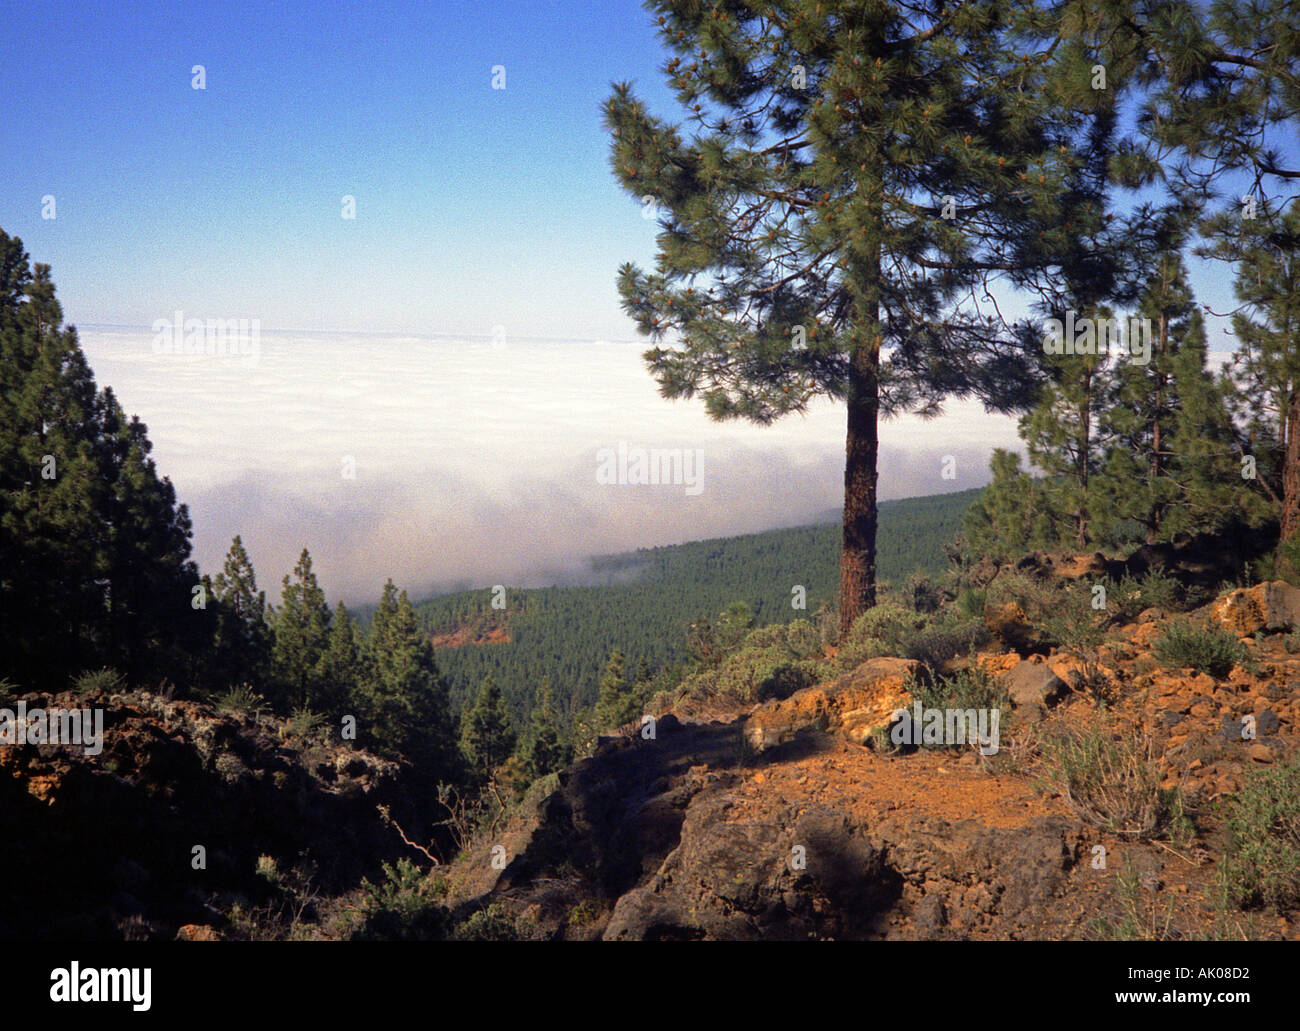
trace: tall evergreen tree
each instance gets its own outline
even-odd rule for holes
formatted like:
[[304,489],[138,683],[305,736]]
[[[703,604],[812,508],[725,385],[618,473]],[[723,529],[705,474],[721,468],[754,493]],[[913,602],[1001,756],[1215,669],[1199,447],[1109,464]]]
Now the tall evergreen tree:
[[624,308],[656,343],[645,356],[665,398],[702,396],[710,417],[768,423],[825,395],[845,401],[848,408],[840,614],[844,630],[875,601],[877,420],[883,411],[937,412],[944,397],[976,395],[1001,412],[1025,404],[1029,384],[1018,333],[968,299],[984,296],[992,278],[1028,286],[1088,224],[1076,181],[1075,146],[1103,97],[1093,90],[1083,50],[1056,37],[1055,12],[1003,0],[827,3],[811,0],[712,5],[690,0],[651,0],[672,58],[664,70],[697,129],[692,139],[649,114],[627,84],[617,85],[606,106],[614,173],[624,188],[660,214],[659,258],[652,274],[624,264],[618,277]]
[[510,756],[516,743],[516,738],[503,702],[501,691],[490,673],[482,682],[473,707],[468,710],[462,722],[461,748],[467,762],[477,775],[485,779],[490,776],[493,770]]
[[1231,507],[1234,436],[1231,421],[1213,376],[1207,371],[1204,323],[1189,288],[1182,256],[1175,248],[1154,255],[1150,275],[1135,314],[1150,331],[1150,354],[1121,356],[1108,387],[1103,422],[1110,445],[1106,461],[1107,508],[1112,519],[1135,521],[1146,544],[1153,544],[1185,532],[1213,528]]
[[1115,0],[1105,14],[1111,25],[1139,25],[1142,39],[1154,58],[1147,75],[1149,94],[1140,122],[1146,145],[1141,155],[1149,169],[1167,168],[1169,177],[1208,207],[1227,176],[1244,176],[1250,192],[1232,199],[1201,226],[1208,255],[1238,264],[1238,295],[1246,309],[1233,315],[1240,348],[1233,378],[1253,402],[1255,391],[1273,410],[1261,418],[1253,411],[1242,412],[1261,466],[1276,458],[1276,470],[1255,481],[1274,504],[1283,543],[1299,549],[1295,536],[1300,524],[1300,445],[1292,443],[1300,433],[1300,403],[1294,411],[1285,385],[1294,378],[1294,366],[1284,357],[1290,320],[1287,298],[1295,225],[1286,221],[1300,197],[1300,165],[1293,144],[1300,127],[1300,58],[1294,0],[1213,0],[1209,4]]
[[367,645],[365,699],[367,704],[366,741],[381,754],[410,761],[424,778],[432,782],[459,780],[460,765],[445,684],[441,681],[429,635],[419,625],[405,591],[399,592],[389,579],[373,618]]
[[135,681],[182,677],[191,669],[194,653],[202,650],[202,622],[191,602],[199,576],[189,557],[191,531],[186,506],[178,505],[170,481],[158,477],[145,427],[136,419],[127,420],[111,391],[98,392],[73,327],[65,327],[47,265],[30,267],[21,243],[0,231],[0,651],[4,674],[31,686],[62,688],[67,675],[94,665],[113,664]]
[[594,712],[595,729],[599,731],[614,730],[636,719],[641,713],[643,705],[633,684],[628,682],[625,672],[625,656],[619,651],[614,651],[610,656],[599,686],[599,693]]
[[361,644],[356,624],[345,605],[339,601],[334,611],[327,647],[319,665],[319,687],[316,703],[324,713],[334,717],[353,711],[361,700],[365,674]]
[[1054,543],[1069,544],[1083,550],[1096,537],[1092,523],[1098,507],[1098,497],[1091,481],[1102,457],[1097,425],[1104,403],[1104,377],[1111,358],[1095,337],[1098,320],[1112,318],[1109,309],[1083,308],[1077,318],[1091,320],[1093,340],[1075,338],[1075,346],[1087,348],[1087,352],[1053,356],[1054,378],[1044,387],[1038,404],[1019,423],[1032,463],[1047,476],[1044,484],[1045,512],[1054,525],[1048,536]]
[[240,537],[233,538],[221,571],[212,583],[212,598],[216,611],[214,660],[221,682],[230,685],[246,683],[260,691],[265,689],[270,671],[272,641],[264,592],[258,590],[255,572]]
[[517,751],[530,781],[561,769],[572,760],[573,750],[560,731],[560,719],[549,682],[543,682],[527,727],[520,739]]
[[1048,509],[1043,484],[1023,471],[1019,454],[998,447],[993,453],[990,464],[992,480],[983,493],[971,506],[963,518],[963,530],[968,548],[976,554],[989,557],[999,562],[1011,559],[1028,549],[1051,547],[1058,543],[1051,515]]
[[191,603],[199,583],[197,568],[190,559],[191,526],[187,508],[178,504],[170,479],[158,477],[145,425],[134,415],[128,420],[109,388],[102,394],[99,446],[99,469],[104,492],[102,512],[107,600],[109,662],[135,680],[158,678],[181,665],[187,652],[202,646],[194,634],[202,626]]
[[274,638],[272,661],[273,702],[284,712],[295,706],[321,707],[324,687],[320,665],[329,645],[331,614],[324,594],[313,571],[309,552],[304,547],[293,573],[293,581],[287,574],[283,579],[281,604],[273,611],[271,620]]
[[1235,386],[1234,401],[1243,423],[1258,470],[1254,481],[1267,498],[1280,525],[1280,538],[1287,550],[1295,550],[1294,564],[1300,558],[1300,497],[1300,258],[1300,204],[1298,200],[1281,214],[1266,206],[1252,219],[1242,220],[1237,212],[1225,214],[1211,224],[1215,255],[1237,262],[1235,291],[1241,306],[1231,320],[1238,345],[1229,369]]

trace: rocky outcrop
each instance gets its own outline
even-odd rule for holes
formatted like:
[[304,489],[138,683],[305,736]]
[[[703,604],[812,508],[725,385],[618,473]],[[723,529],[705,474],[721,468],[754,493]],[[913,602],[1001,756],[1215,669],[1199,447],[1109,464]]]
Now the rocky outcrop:
[[[556,789],[459,859],[447,873],[456,920],[492,905],[528,937],[617,940],[1032,937],[1060,920],[1054,901],[1076,871],[1084,840],[1081,823],[1050,809],[1017,779],[993,779],[951,753],[921,751],[904,760],[890,760],[845,738],[845,717],[874,700],[894,702],[911,663],[875,660],[793,706],[767,705],[731,722],[693,724],[661,719],[654,740],[635,735],[605,741],[596,754],[560,773]],[[746,723],[759,720],[763,742],[801,740],[805,748],[767,750],[757,764],[741,742],[754,739]],[[493,869],[493,848],[509,857],[503,870]],[[971,817],[971,805],[989,815]]]
[[829,683],[803,689],[783,700],[770,702],[758,708],[745,723],[745,736],[755,751],[760,753],[789,743],[808,733],[840,732],[848,741],[864,744],[875,730],[889,726],[896,711],[910,706],[912,701],[906,682],[921,668],[917,661],[897,658],[875,658]]
[[1068,684],[1059,676],[1042,656],[1035,655],[1018,663],[1002,676],[1002,683],[1015,707],[1037,710],[1056,704],[1069,692]]
[[1271,581],[1231,591],[1211,605],[1211,613],[1219,623],[1240,637],[1251,636],[1260,631],[1288,631],[1300,628],[1300,589],[1282,581]]
[[737,801],[726,793],[709,793],[690,806],[682,826],[680,842],[645,884],[620,897],[601,936],[606,940],[635,939],[796,940],[819,936],[864,937],[872,931],[876,915],[897,900],[899,879],[885,864],[885,853],[871,843],[864,827],[853,825],[841,812],[818,806],[785,823],[751,818],[729,819]]
[[399,819],[405,808],[397,765],[327,737],[295,738],[279,720],[218,712],[209,705],[137,693],[22,697],[29,707],[104,710],[103,750],[94,756],[78,746],[19,744],[0,747],[0,938],[105,939],[123,937],[200,940],[211,925],[224,922],[218,896],[242,896],[251,903],[265,893],[268,881],[256,873],[260,856],[270,857],[280,870],[310,866],[315,887],[327,893],[346,889],[385,860],[404,854],[399,835],[378,816],[377,805],[388,805]]

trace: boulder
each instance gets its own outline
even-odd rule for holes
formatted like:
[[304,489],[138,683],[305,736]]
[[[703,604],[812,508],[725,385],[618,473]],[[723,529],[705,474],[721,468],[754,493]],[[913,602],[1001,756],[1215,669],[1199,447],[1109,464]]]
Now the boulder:
[[1042,656],[1033,656],[1018,664],[1003,677],[1003,684],[1016,708],[1043,707],[1053,705],[1069,693],[1068,684],[1054,672]]
[[1270,581],[1247,588],[1236,589],[1214,603],[1212,607],[1213,616],[1223,626],[1240,637],[1250,636],[1260,631],[1280,631],[1293,630],[1300,626],[1300,589],[1283,581]]
[[804,734],[841,732],[848,740],[863,744],[876,729],[889,726],[895,712],[912,704],[912,697],[906,686],[907,679],[920,668],[916,660],[883,657],[871,659],[830,683],[802,689],[786,699],[766,703],[753,712],[746,723],[745,734],[750,745],[760,753],[787,743]]

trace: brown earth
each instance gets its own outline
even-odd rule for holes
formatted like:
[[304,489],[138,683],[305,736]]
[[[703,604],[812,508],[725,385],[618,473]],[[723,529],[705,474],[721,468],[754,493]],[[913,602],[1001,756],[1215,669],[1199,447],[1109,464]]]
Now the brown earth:
[[498,625],[485,628],[466,624],[453,629],[431,634],[431,641],[435,649],[469,645],[490,645],[511,643],[507,627]]
[[[1249,658],[1224,678],[1159,666],[1150,649],[1168,619],[1153,611],[1113,630],[1096,656],[990,650],[974,660],[1016,688],[1000,754],[985,758],[971,748],[917,750],[890,756],[863,744],[906,699],[891,660],[875,660],[835,681],[705,723],[661,717],[652,740],[629,728],[559,775],[557,788],[462,856],[450,870],[451,899],[460,917],[491,905],[506,913],[525,938],[811,938],[1105,938],[1127,921],[1127,934],[1154,937],[1300,937],[1299,914],[1223,913],[1213,906],[1223,799],[1240,790],[1250,770],[1293,756],[1300,738],[1300,655],[1287,651],[1285,609],[1295,597],[1277,586],[1260,585],[1245,601],[1219,600],[1192,616],[1239,626],[1244,611],[1277,632],[1242,639]],[[1164,788],[1180,788],[1196,835],[1188,841],[1134,840],[1099,831],[1043,780],[1048,771],[1032,745],[1045,734],[1098,725],[1147,740]],[[1255,738],[1241,736],[1245,716],[1254,717]],[[997,614],[1002,627],[1019,622],[1010,612]],[[1100,695],[1079,679],[1091,675]]]

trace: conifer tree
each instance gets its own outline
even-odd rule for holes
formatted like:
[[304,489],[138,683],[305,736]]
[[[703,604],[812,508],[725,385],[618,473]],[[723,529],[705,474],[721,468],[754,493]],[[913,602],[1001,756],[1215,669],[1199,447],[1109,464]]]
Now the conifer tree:
[[319,666],[317,704],[323,712],[331,716],[338,716],[355,709],[360,700],[365,674],[360,640],[356,624],[346,606],[340,601],[335,608],[331,624],[327,647]]
[[221,680],[230,685],[246,683],[260,691],[265,689],[270,670],[272,643],[264,591],[258,590],[255,572],[240,537],[233,538],[221,571],[212,582],[211,590],[216,612],[214,661]]
[[194,636],[203,627],[192,606],[193,590],[199,585],[198,570],[190,559],[191,525],[186,505],[179,505],[170,479],[158,477],[145,425],[135,415],[128,419],[108,387],[102,393],[98,453],[103,502],[100,511],[107,594],[108,662],[136,682],[161,677],[182,662],[186,652],[201,646]]
[[993,453],[990,464],[992,481],[963,517],[963,530],[969,550],[999,562],[1011,559],[1029,549],[1051,547],[1055,542],[1052,516],[1048,509],[1043,484],[1023,471],[1019,454],[998,447]]
[[559,716],[549,682],[544,682],[538,692],[536,704],[531,714],[528,726],[521,737],[517,751],[530,781],[563,768],[572,760],[573,750],[562,738],[559,727]]
[[[1246,175],[1250,191],[1228,202],[1201,225],[1206,254],[1238,265],[1237,295],[1247,310],[1234,314],[1234,330],[1240,344],[1232,375],[1247,404],[1240,409],[1260,468],[1271,467],[1254,481],[1274,508],[1284,549],[1300,548],[1300,442],[1300,402],[1293,411],[1286,384],[1294,381],[1294,364],[1285,358],[1291,316],[1287,298],[1294,297],[1294,283],[1289,284],[1295,225],[1289,220],[1297,201],[1300,170],[1293,143],[1300,128],[1300,49],[1296,45],[1294,0],[1253,0],[1245,7],[1231,0],[1214,0],[1206,5],[1130,2],[1109,4],[1106,16],[1111,25],[1140,25],[1142,39],[1155,59],[1149,66],[1150,93],[1140,121],[1146,144],[1140,155],[1149,169],[1165,167],[1170,178],[1208,207],[1226,176]],[[1252,408],[1257,398],[1270,410],[1261,414]],[[1294,335],[1289,340],[1291,356],[1296,352]]]
[[293,573],[293,581],[287,574],[283,579],[281,604],[272,613],[273,644],[272,663],[273,701],[282,712],[300,706],[314,708],[321,705],[323,686],[320,666],[329,644],[331,614],[324,594],[313,571],[309,552],[304,547]]
[[[1101,449],[1096,426],[1104,403],[1104,378],[1110,355],[1096,346],[1096,341],[1076,339],[1076,347],[1084,346],[1086,353],[1053,355],[1054,378],[1044,386],[1037,405],[1021,419],[1020,428],[1033,464],[1047,476],[1043,486],[1046,514],[1052,525],[1047,538],[1054,544],[1067,544],[1082,551],[1096,536],[1092,520],[1098,508],[1098,496],[1090,481],[1100,463]],[[1080,309],[1079,318],[1087,318],[1095,335],[1098,320],[1113,318],[1108,308]]]
[[111,390],[98,391],[73,327],[64,327],[48,265],[30,267],[21,243],[0,231],[0,651],[4,674],[31,686],[63,688],[68,674],[110,663],[136,682],[185,676],[202,644],[203,620],[191,604],[198,577],[190,556],[190,524],[185,506],[178,505],[170,481],[158,478],[144,424],[126,417]]
[[447,689],[440,676],[429,636],[419,625],[405,591],[399,593],[390,579],[386,584],[372,623],[366,647],[366,680],[363,691],[367,713],[366,742],[382,755],[409,760],[416,768],[418,774],[431,782],[459,780],[461,766],[448,704]]
[[642,711],[642,704],[633,685],[628,682],[625,673],[625,658],[622,652],[615,650],[610,656],[601,679],[594,714],[595,729],[599,731],[614,730],[636,719]]
[[481,683],[474,705],[467,712],[462,722],[461,749],[469,766],[485,780],[497,766],[510,756],[516,743],[516,737],[507,714],[501,692],[492,675],[488,674]]
[[1150,276],[1135,313],[1143,328],[1149,328],[1149,354],[1123,354],[1114,369],[1103,419],[1110,445],[1105,468],[1108,513],[1112,519],[1134,521],[1147,545],[1173,538],[1176,534],[1212,528],[1231,506],[1234,433],[1213,376],[1206,370],[1206,343],[1203,320],[1187,284],[1184,262],[1177,248],[1154,255]]
[[1241,306],[1231,319],[1237,346],[1229,371],[1234,384],[1233,403],[1243,422],[1256,472],[1252,481],[1264,495],[1279,523],[1280,541],[1293,571],[1300,560],[1300,258],[1300,202],[1293,202],[1282,214],[1265,205],[1253,219],[1242,220],[1236,212],[1221,215],[1210,227],[1215,255],[1237,262],[1235,291]]
[[875,602],[877,420],[882,413],[913,410],[935,415],[945,397],[975,395],[1000,412],[1021,407],[1031,386],[1020,333],[973,301],[998,277],[1015,286],[1032,285],[1070,241],[1089,229],[1086,206],[1071,185],[1077,177],[1076,145],[1100,102],[1081,48],[1056,38],[1055,12],[1003,0],[827,3],[809,0],[713,5],[690,0],[653,0],[663,40],[674,55],[664,70],[695,128],[692,138],[650,114],[625,83],[617,85],[606,107],[614,172],[623,187],[660,216],[659,257],[653,273],[625,264],[618,275],[624,308],[656,344],[644,355],[666,398],[701,396],[710,417],[768,423],[790,412],[803,412],[818,394],[845,401],[848,408],[840,613],[843,630]]

